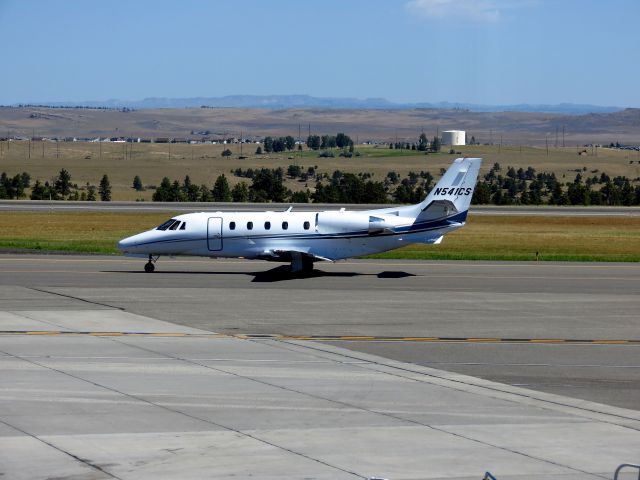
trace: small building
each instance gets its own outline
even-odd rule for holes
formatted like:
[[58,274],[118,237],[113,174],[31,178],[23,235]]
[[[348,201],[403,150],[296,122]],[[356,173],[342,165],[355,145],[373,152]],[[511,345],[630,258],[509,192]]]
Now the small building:
[[445,145],[458,146],[466,144],[466,132],[459,130],[448,130],[442,132],[442,144]]

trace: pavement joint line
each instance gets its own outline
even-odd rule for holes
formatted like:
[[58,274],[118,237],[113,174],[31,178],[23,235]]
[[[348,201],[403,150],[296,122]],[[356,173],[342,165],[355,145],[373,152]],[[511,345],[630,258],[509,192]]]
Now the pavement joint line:
[[25,287],[31,290],[52,295],[58,296],[74,300],[90,304],[115,309],[122,311],[125,311],[125,309],[121,307],[106,304],[85,299],[67,294],[60,293],[47,290],[39,288],[31,287]]
[[109,331],[81,331],[43,330],[39,331],[23,330],[0,330],[0,336],[25,335],[62,336],[66,335],[81,336],[139,336],[162,337],[184,337],[253,340],[299,341],[350,342],[398,342],[453,343],[492,343],[571,344],[620,345],[640,345],[640,339],[560,339],[526,338],[469,337],[411,337],[335,335],[290,335],[268,334],[239,334],[205,333],[165,332]]
[[[242,375],[221,368],[217,368],[175,355],[170,355],[137,345],[136,348],[179,360],[196,365],[260,383],[315,398],[323,398],[324,400],[367,411],[428,428],[469,441],[498,449],[570,470],[597,477],[606,478],[600,475],[578,469],[574,467],[516,450],[497,444],[493,444],[485,440],[467,436],[436,426],[406,418],[402,416],[373,409],[367,407],[317,395],[264,381],[250,376]],[[197,416],[188,414],[172,408],[161,403],[156,403],[138,396],[119,391],[112,387],[106,386],[59,369],[24,358],[22,359],[45,368],[65,374],[138,400],[149,403],[168,410],[175,411],[208,423],[214,423],[206,419],[202,419]],[[276,341],[272,346],[277,348],[288,347],[288,342],[278,341],[277,336],[256,335],[256,338],[247,338],[251,341],[269,340]],[[278,445],[272,445],[295,454],[301,455],[309,459],[343,471],[345,470],[320,460]],[[408,380],[415,381],[417,380],[395,373],[379,371],[380,374],[399,376]],[[270,443],[250,433],[234,430],[240,433],[266,443]],[[340,364],[346,359],[353,359],[348,355],[341,353],[341,360],[331,360]],[[120,343],[119,338],[104,338],[108,340]],[[367,368],[372,362],[364,362]],[[347,472],[352,474],[361,476],[353,472]]]
[[[452,377],[439,375],[431,372],[450,373],[427,367],[422,367],[358,352],[349,351],[345,353],[343,348],[334,347],[342,352],[337,353],[332,350],[332,345],[296,343],[292,341],[281,341],[277,343],[300,347],[306,351],[313,350],[319,358],[325,358],[327,354],[333,356],[338,355],[345,358],[360,361],[361,368],[369,369],[374,366],[373,370],[417,382],[423,382],[425,377],[438,380],[445,383],[435,382],[444,387],[459,391],[468,391],[463,388],[452,386],[457,384],[475,387],[479,389],[497,393],[499,396],[488,395],[492,398],[496,398],[520,404],[521,400],[516,400],[502,396],[503,393],[516,398],[533,400],[539,408],[556,410],[548,405],[570,408],[575,416],[585,417],[585,411],[591,414],[602,415],[637,422],[638,420],[619,413],[604,411],[580,405],[575,405],[561,402],[558,398],[572,399],[553,394],[550,398],[542,392],[526,389],[522,391],[512,391],[508,389],[509,385],[496,382],[486,381],[477,377],[456,374]],[[599,418],[598,421],[640,431],[640,428],[615,422],[605,419]],[[393,371],[378,370],[374,367],[383,367]],[[595,402],[594,407],[608,407],[608,405],[600,405]],[[586,418],[595,419],[586,414]],[[481,383],[474,383],[471,379]],[[542,397],[535,396],[542,393]],[[419,376],[407,376],[406,374]],[[429,372],[423,370],[428,368]],[[575,413],[577,409],[580,413]]]
[[[410,418],[406,418],[398,414],[382,410],[374,409],[344,401],[296,390],[286,386],[274,385],[280,388],[336,403],[352,408],[361,409],[368,412],[388,417],[420,426],[475,443],[487,446],[535,460],[591,476],[608,479],[609,478],[598,473],[590,472],[555,461],[501,445],[453,431],[443,427],[434,425]],[[350,352],[340,348],[341,352],[327,351],[314,344],[314,346],[300,345],[306,350],[315,350],[314,356],[326,359],[327,352],[331,355],[330,361],[340,364],[351,364],[351,360],[361,360],[356,365],[369,371],[371,366],[377,366],[386,365],[394,370],[398,368],[386,364],[359,358]],[[294,351],[293,346],[299,346],[295,343],[281,340],[271,344],[272,347]],[[408,381],[417,382],[423,381],[397,373],[372,369],[378,373],[398,377]],[[271,384],[254,378],[232,373],[243,378],[248,378],[261,383]],[[340,356],[341,360],[336,360],[334,356]],[[460,389],[451,387],[444,387],[449,388],[460,391]],[[224,372],[224,369],[219,369]]]
[[[1,351],[0,352],[6,355],[61,374],[137,401],[171,412],[180,414],[192,419],[233,432],[260,443],[274,447],[290,454],[298,456],[358,478],[367,479],[369,477],[309,455],[278,444],[238,428],[185,412],[161,402],[155,402],[147,399],[142,396],[126,392],[110,386],[83,377],[49,365],[44,364],[29,358]],[[215,368],[190,360],[138,346],[127,345],[138,349],[155,353],[170,358],[242,378],[258,381],[251,378],[229,372],[223,369]],[[118,480],[123,480],[108,471],[89,463],[74,455],[61,449],[53,444],[41,439],[33,434],[12,426],[0,420],[0,422],[10,426],[30,436],[91,466]],[[118,342],[118,339],[104,338],[109,341]],[[266,385],[277,386],[265,382]]]
[[[599,474],[587,471],[545,458],[469,436],[426,423],[389,412],[375,409],[345,401],[312,393],[245,375],[207,364],[200,363],[200,361],[156,351],[150,348],[126,344],[131,347],[175,359],[187,363],[236,377],[252,381],[260,384],[305,396],[356,409],[394,419],[398,421],[419,426],[450,435],[463,440],[479,444],[545,463],[557,466],[561,468],[595,477],[609,478]],[[318,459],[276,444],[272,445],[293,453],[362,478],[368,478]],[[280,349],[289,349],[292,344],[286,341],[275,339],[275,343],[266,344],[273,348]],[[264,442],[271,443],[240,430],[234,430],[240,433]],[[398,376],[407,380],[416,381],[401,375],[379,371],[380,374]],[[330,359],[331,362],[339,364],[352,363],[341,360]],[[351,361],[351,356],[346,352],[338,355]],[[113,338],[104,338],[110,341],[120,343],[119,339]],[[365,361],[366,365],[359,368],[364,368],[372,363]],[[258,339],[247,339],[254,342]]]
[[38,441],[59,452],[72,458],[76,461],[85,465],[90,468],[98,471],[108,476],[117,480],[123,480],[123,479],[106,470],[102,467],[91,462],[87,459],[78,456],[58,446],[51,442],[44,439],[39,436],[7,422],[6,420],[0,419],[0,423],[1,423],[21,433]]

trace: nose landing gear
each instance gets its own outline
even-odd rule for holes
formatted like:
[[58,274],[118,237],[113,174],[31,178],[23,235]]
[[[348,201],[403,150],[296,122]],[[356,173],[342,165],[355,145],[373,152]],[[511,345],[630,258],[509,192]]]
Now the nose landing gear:
[[[144,269],[146,273],[150,273],[154,272],[155,268],[154,261],[152,255],[149,255],[149,261],[145,264]],[[157,262],[157,257],[156,260]]]

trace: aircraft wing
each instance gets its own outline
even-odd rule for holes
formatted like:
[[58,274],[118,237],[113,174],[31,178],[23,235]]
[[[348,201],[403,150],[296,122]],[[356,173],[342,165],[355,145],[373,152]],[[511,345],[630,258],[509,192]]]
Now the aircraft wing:
[[292,256],[295,254],[299,254],[303,257],[311,259],[315,261],[324,261],[333,262],[334,260],[329,258],[320,256],[311,252],[300,249],[275,249],[266,251],[263,257],[268,260],[274,260],[291,261]]

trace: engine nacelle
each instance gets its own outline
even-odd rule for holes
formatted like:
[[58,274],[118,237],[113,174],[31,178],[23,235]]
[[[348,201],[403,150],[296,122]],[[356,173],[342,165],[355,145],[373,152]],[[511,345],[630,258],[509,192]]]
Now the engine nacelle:
[[369,219],[369,215],[355,212],[341,211],[327,211],[325,212],[319,212],[317,218],[317,231],[322,234],[335,233],[360,232],[364,230],[368,230]]
[[328,211],[319,213],[317,219],[317,231],[322,234],[333,233],[361,232],[366,232],[370,235],[374,235],[393,232],[394,223],[384,216],[374,216],[367,213],[362,213],[349,211]]

